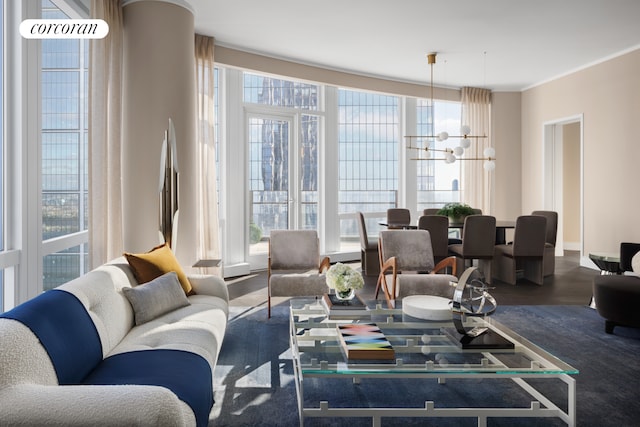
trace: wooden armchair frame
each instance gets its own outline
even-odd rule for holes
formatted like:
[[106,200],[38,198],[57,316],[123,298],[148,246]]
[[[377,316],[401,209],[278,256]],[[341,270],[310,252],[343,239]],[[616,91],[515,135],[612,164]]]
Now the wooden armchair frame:
[[[375,299],[377,299],[381,287],[384,292],[388,307],[392,308],[395,307],[395,301],[397,293],[397,275],[403,272],[399,270],[397,257],[391,257],[385,261],[382,259],[383,249],[382,240],[379,240],[379,247],[380,273],[376,284]],[[457,264],[455,256],[451,256],[441,260],[431,271],[423,273],[425,274],[434,275],[444,271],[448,268],[451,268],[451,275],[458,277],[457,276]],[[389,270],[391,270],[392,278],[391,291],[387,282],[386,275]],[[424,274],[419,271],[414,274]]]

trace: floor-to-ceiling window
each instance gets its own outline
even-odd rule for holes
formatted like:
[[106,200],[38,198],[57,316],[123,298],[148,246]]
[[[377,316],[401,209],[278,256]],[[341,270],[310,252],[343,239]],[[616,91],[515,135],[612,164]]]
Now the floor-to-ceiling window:
[[[398,206],[398,149],[401,137],[399,129],[400,120],[399,109],[399,97],[368,92],[340,89],[338,95],[339,195],[339,213],[343,214],[359,212],[385,212],[389,208]],[[340,222],[340,236],[341,250],[349,251],[359,247],[358,227],[354,216],[343,215]],[[367,218],[367,229],[374,233],[379,227],[375,218]]]
[[[4,209],[4,202],[5,198],[4,191],[4,107],[4,65],[5,61],[4,56],[4,30],[5,26],[4,15],[4,1],[0,0],[0,93],[2,101],[0,103],[0,253],[4,251],[5,245],[5,235],[4,230],[5,226]],[[0,269],[0,313],[4,311],[4,269]]]
[[[236,275],[266,266],[269,231],[276,228],[310,228],[319,231],[321,249],[329,253],[334,261],[359,258],[359,240],[355,212],[364,211],[369,233],[374,236],[382,227],[377,223],[385,217],[387,208],[399,206],[410,208],[413,213],[459,199],[459,181],[461,162],[450,164],[437,160],[414,164],[404,147],[404,131],[411,135],[447,131],[454,136],[460,131],[460,102],[435,101],[435,109],[426,108],[428,101],[391,94],[329,86],[219,66],[219,74],[223,76],[222,101],[217,111],[223,118],[217,117],[221,166],[221,226],[225,238],[223,253],[226,274]],[[457,142],[453,139],[442,146],[453,146]]]
[[[427,208],[439,208],[448,202],[460,202],[460,174],[461,162],[457,161],[451,164],[442,161],[443,156],[441,152],[432,152],[429,160],[416,160],[417,178],[417,208],[419,212]],[[441,132],[446,132],[451,135],[459,135],[460,131],[461,111],[461,104],[457,102],[435,101],[432,108],[430,99],[418,99],[416,108],[417,112],[417,135],[432,136]],[[438,141],[434,138],[430,143],[432,147],[439,150],[448,149],[454,149],[461,141],[455,137],[444,141]]]
[[266,239],[272,229],[313,229],[317,228],[318,202],[318,150],[320,117],[316,113],[319,108],[319,93],[317,85],[248,73],[243,74],[243,98],[247,113],[246,121],[249,206],[249,252],[252,257],[267,253]]
[[[88,65],[88,41],[81,39],[43,39],[41,47],[41,140],[42,222],[42,239],[46,248],[52,240],[88,230],[88,218],[87,199],[88,195],[87,118]],[[87,244],[70,244],[60,250],[52,246],[51,253],[45,249],[43,264],[43,289],[50,289],[85,273],[87,264]],[[55,4],[47,0],[42,0],[42,17],[46,19],[70,19],[68,15]]]

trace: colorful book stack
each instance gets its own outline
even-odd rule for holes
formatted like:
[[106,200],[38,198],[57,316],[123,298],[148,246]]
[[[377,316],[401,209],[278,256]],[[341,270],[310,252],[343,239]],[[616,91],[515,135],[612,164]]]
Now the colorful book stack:
[[338,325],[338,335],[342,348],[348,359],[361,360],[395,360],[395,352],[393,348],[382,332],[375,323],[353,323]]

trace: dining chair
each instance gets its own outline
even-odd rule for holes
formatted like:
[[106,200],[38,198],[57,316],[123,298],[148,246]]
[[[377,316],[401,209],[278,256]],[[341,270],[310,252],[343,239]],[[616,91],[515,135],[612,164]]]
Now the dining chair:
[[553,275],[555,272],[555,249],[557,237],[558,214],[554,211],[535,210],[530,214],[543,216],[547,219],[544,256],[543,255],[544,273],[545,277]]
[[449,256],[448,248],[449,240],[448,233],[449,235],[449,222],[448,217],[440,215],[422,215],[418,221],[418,229],[429,231],[433,253],[434,261],[436,264]]
[[387,223],[389,229],[397,229],[404,228],[405,224],[407,226],[411,224],[411,219],[410,210],[405,208],[388,208],[387,211]]
[[472,265],[474,260],[478,260],[478,270],[483,274],[486,283],[491,284],[492,274],[492,262],[494,253],[496,234],[496,221],[495,217],[487,215],[477,215],[473,214],[466,217],[464,222],[462,234],[462,243],[449,244],[449,253],[458,259],[457,271],[463,271],[466,264]]
[[[375,294],[376,300],[380,289],[384,292],[389,308],[394,308],[396,301],[410,295],[431,295],[452,298],[454,289],[449,283],[457,282],[455,257],[449,257],[437,264],[434,263],[433,252],[429,232],[425,230],[382,230],[379,237],[380,273]],[[447,269],[451,268],[453,274],[435,274]]]
[[370,241],[367,231],[364,215],[362,212],[357,212],[358,224],[361,248],[361,266],[363,273],[367,276],[377,276],[379,273],[379,267],[378,244],[377,239]]
[[524,215],[517,218],[515,227],[513,243],[495,246],[495,277],[504,282],[515,285],[517,281],[519,272],[525,278],[539,285],[543,285],[543,259],[545,247],[546,225],[546,218],[538,215]]
[[423,210],[423,215],[437,215],[440,209],[438,208],[427,208]]
[[326,279],[324,273],[330,266],[330,261],[328,257],[320,258],[319,249],[319,239],[315,230],[271,230],[269,239],[268,272],[268,317],[271,318],[271,297],[282,296],[320,296],[327,292]]

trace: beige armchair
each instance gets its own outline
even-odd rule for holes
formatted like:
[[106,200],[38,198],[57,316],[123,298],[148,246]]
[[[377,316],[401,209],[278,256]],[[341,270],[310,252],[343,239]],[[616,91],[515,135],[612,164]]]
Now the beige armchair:
[[330,266],[329,257],[320,258],[318,237],[316,230],[272,230],[270,233],[268,267],[268,317],[271,318],[271,297],[290,296],[320,296],[327,292],[326,279],[324,273]]
[[[457,282],[454,257],[449,257],[435,265],[429,232],[425,230],[387,230],[380,232],[379,249],[381,268],[375,295],[376,299],[381,288],[384,293],[389,307],[395,307],[396,300],[411,295],[433,295],[449,298],[453,296],[454,288],[450,286],[450,282]],[[453,275],[447,274],[435,274],[451,267]]]

